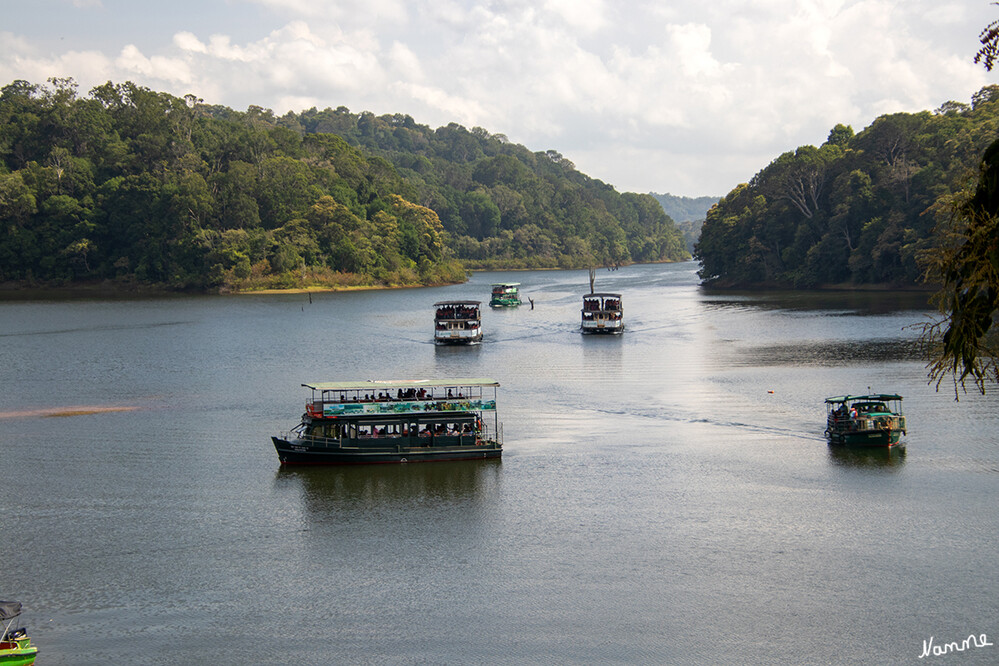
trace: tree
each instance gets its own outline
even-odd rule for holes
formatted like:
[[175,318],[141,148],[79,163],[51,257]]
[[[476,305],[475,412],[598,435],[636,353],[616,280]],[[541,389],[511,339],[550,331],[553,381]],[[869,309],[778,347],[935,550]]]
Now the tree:
[[943,283],[933,298],[944,316],[943,320],[927,326],[923,338],[937,350],[930,363],[930,378],[938,384],[949,374],[963,387],[969,377],[983,394],[988,381],[999,382],[999,348],[996,344],[994,332],[990,335],[999,305],[999,140],[986,149],[982,162],[977,186],[956,195],[944,223],[936,232],[943,238],[939,247],[922,255],[928,278]]
[[[991,22],[980,34],[980,42],[983,46],[977,53],[974,59],[975,64],[982,63],[987,71],[991,71],[999,54],[999,20]],[[991,4],[999,5],[995,2]]]
[[[936,351],[930,362],[930,378],[939,385],[945,376],[954,377],[956,398],[958,382],[963,388],[969,377],[983,395],[988,381],[999,383],[999,352],[994,325],[999,307],[999,139],[990,145],[983,154],[976,187],[959,193],[954,199],[945,222],[937,231],[944,239],[937,249],[922,254],[929,279],[939,279],[943,286],[934,297],[944,319],[926,327],[924,341],[933,344]],[[974,59],[990,72],[999,53],[999,21],[993,21],[981,33],[980,40],[983,46]],[[975,106],[983,103],[986,94],[984,88]],[[988,101],[994,98],[995,89],[988,91]]]

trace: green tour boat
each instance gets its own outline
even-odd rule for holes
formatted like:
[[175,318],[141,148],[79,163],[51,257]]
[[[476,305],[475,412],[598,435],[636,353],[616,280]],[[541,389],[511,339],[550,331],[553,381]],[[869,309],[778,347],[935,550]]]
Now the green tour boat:
[[0,625],[3,629],[2,638],[0,642],[0,666],[20,666],[34,664],[39,649],[32,645],[24,627],[11,629],[15,619],[21,614],[22,603],[15,601],[0,601]]
[[501,307],[515,307],[521,305],[522,302],[519,296],[519,289],[520,283],[497,283],[492,285],[491,299],[489,305],[494,308]]
[[502,425],[497,419],[496,394],[499,383],[491,379],[473,379],[322,382],[301,385],[312,391],[300,424],[289,433],[272,438],[280,463],[288,465],[332,465],[470,460],[500,457],[502,452]]
[[905,448],[900,436],[906,434],[906,423],[901,406],[902,396],[895,394],[869,394],[867,395],[847,395],[827,398],[825,402],[827,409],[827,427],[825,432],[830,444],[866,447],[893,448]]

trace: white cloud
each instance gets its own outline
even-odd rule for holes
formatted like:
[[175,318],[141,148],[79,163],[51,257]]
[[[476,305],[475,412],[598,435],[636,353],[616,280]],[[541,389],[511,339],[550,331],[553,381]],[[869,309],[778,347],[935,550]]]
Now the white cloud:
[[268,8],[283,16],[299,16],[311,19],[316,18],[324,18],[338,21],[349,20],[363,22],[371,21],[405,23],[408,17],[407,6],[404,0],[241,0],[250,4],[258,4]]
[[[127,80],[178,95],[188,93],[239,109],[254,104],[283,111],[326,106],[412,115],[418,122],[436,126],[454,121],[504,134],[534,150],[557,149],[591,175],[623,189],[721,194],[781,153],[806,143],[821,143],[836,123],[852,124],[859,131],[881,113],[932,109],[950,98],[961,102],[994,78],[972,63],[979,30],[994,18],[995,7],[950,0],[759,0],[750,4],[737,0],[682,4],[640,0],[629,4],[584,0],[199,0],[199,9],[164,35],[143,35],[137,7],[122,11],[119,32],[88,30],[88,21],[107,20],[101,12],[79,11],[80,34],[126,34],[129,39],[116,42],[113,37],[64,52],[50,37],[10,29],[0,36],[0,77],[43,83],[49,76],[73,76],[84,90],[108,80]],[[225,12],[241,12],[240,33]]]
[[183,51],[188,51],[194,53],[207,53],[207,47],[192,33],[184,31],[174,35],[173,41],[176,46]]
[[444,117],[450,117],[456,122],[472,126],[479,125],[479,120],[487,115],[481,104],[476,101],[450,94],[439,88],[402,82],[396,82],[393,87],[409,98],[425,105],[430,109],[438,112]]
[[160,56],[147,57],[132,43],[123,48],[114,64],[120,70],[132,76],[147,77],[155,80],[184,84],[190,83],[193,79],[190,67],[183,59]]
[[545,0],[543,6],[550,12],[556,15],[563,21],[573,28],[589,33],[594,32],[606,26],[605,9],[603,0]]
[[419,56],[410,49],[406,44],[399,42],[394,42],[391,47],[388,54],[387,61],[391,67],[398,79],[403,81],[418,82],[424,80],[425,76]]

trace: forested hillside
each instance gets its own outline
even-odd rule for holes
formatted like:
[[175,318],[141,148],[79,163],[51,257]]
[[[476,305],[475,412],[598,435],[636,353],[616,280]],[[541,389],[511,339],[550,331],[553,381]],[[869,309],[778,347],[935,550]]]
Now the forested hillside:
[[[622,194],[581,174],[554,153],[532,153],[476,128],[470,132],[455,124],[432,131],[403,116],[382,117],[331,110],[278,117],[258,106],[241,113],[188,96],[182,99],[131,84],[103,84],[81,97],[72,80],[54,79],[44,86],[18,80],[0,89],[0,282],[19,284],[68,284],[106,280],[192,289],[243,289],[313,285],[427,284],[461,281],[467,266],[579,266],[682,258],[682,244],[672,223],[648,195]],[[340,120],[342,127],[317,121],[320,117]]]
[[675,261],[689,258],[681,236],[671,220],[652,196],[617,192],[612,186],[579,173],[571,162],[556,151],[534,152],[476,126],[470,130],[453,123],[434,130],[403,114],[376,116],[368,112],[354,114],[344,107],[319,111],[315,108],[279,118],[280,125],[305,133],[335,133],[351,144],[391,162],[408,185],[415,189],[416,202],[435,211],[449,234],[457,257],[468,267],[509,268],[572,268],[640,262]]
[[695,253],[702,263],[701,277],[709,284],[750,286],[763,285],[806,287],[843,283],[913,285],[921,281],[920,252],[940,242],[932,234],[939,215],[947,214],[950,195],[974,182],[983,150],[999,136],[999,86],[991,85],[974,94],[970,104],[949,101],[933,112],[903,113],[881,116],[856,136],[850,127],[837,124],[822,147],[805,146],[779,156],[746,184],[738,186],[709,211]]

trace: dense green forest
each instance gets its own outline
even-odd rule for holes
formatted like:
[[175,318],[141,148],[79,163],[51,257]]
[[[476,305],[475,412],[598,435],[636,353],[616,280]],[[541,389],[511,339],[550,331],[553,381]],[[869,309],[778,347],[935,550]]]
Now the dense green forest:
[[108,281],[186,289],[244,289],[317,285],[426,284],[462,281],[467,267],[571,267],[684,258],[682,241],[672,222],[649,195],[623,194],[580,173],[556,152],[534,153],[478,128],[469,131],[457,124],[432,130],[405,116],[354,115],[344,108],[275,117],[271,111],[253,106],[243,113],[189,96],[179,98],[129,83],[100,85],[82,97],[71,79],[50,79],[46,86],[18,80],[0,89],[0,283],[53,285]]
[[676,226],[652,196],[617,192],[612,186],[579,173],[571,162],[556,151],[533,152],[476,126],[470,130],[453,123],[435,130],[403,114],[376,116],[369,112],[354,114],[344,107],[320,111],[314,108],[298,114],[290,113],[277,120],[279,124],[301,134],[333,133],[360,149],[389,161],[413,190],[416,202],[437,212],[457,257],[469,268],[573,268],[641,262],[674,261],[690,258]]
[[834,127],[822,147],[804,146],[779,156],[749,182],[734,189],[709,211],[694,253],[702,263],[701,276],[706,283],[720,285],[809,287],[839,284],[880,284],[906,286],[920,283],[924,272],[919,257],[944,241],[933,229],[950,213],[952,196],[974,185],[983,150],[999,137],[999,86],[991,85],[974,94],[970,104],[949,101],[933,112],[901,113],[881,116],[859,134],[843,124]]

